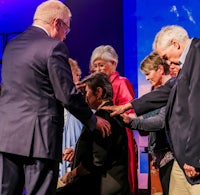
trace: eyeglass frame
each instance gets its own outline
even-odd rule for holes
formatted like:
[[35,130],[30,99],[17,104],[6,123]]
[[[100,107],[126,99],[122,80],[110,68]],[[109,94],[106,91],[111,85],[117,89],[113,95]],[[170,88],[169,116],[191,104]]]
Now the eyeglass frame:
[[67,28],[65,31],[65,35],[70,34],[68,33],[72,30],[71,29],[61,18],[60,20],[62,25],[63,23]]

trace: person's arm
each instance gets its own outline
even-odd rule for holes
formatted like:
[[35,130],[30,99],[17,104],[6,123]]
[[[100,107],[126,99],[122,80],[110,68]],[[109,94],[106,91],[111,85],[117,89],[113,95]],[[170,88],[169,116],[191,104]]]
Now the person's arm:
[[172,87],[173,87],[176,80],[176,78],[172,78],[166,82],[165,85],[163,85],[152,91],[144,95],[139,98],[132,101],[131,103],[137,115],[138,116],[144,114],[148,112],[164,106],[167,104],[168,98]]
[[138,116],[144,114],[148,112],[166,105],[167,103],[170,92],[175,82],[176,78],[172,78],[164,85],[163,85],[156,89],[144,95],[137,99],[135,99],[132,101],[126,104],[119,106],[109,106],[103,107],[103,109],[112,111],[111,116],[115,116],[123,113],[130,109],[134,109],[135,112]]
[[96,117],[91,110],[88,105],[85,101],[83,96],[81,92],[77,90],[75,85],[74,85],[70,66],[68,62],[67,49],[64,43],[63,42],[59,42],[55,47],[49,59],[48,60],[48,69],[49,73],[50,81],[52,85],[56,99],[61,102],[67,110],[71,113],[79,120],[89,129],[92,130],[96,129],[100,130],[103,136],[108,135],[110,135],[110,125],[106,120],[99,118]]
[[117,105],[110,106],[106,106],[102,107],[102,109],[107,110],[109,110],[113,112],[111,113],[110,116],[114,116],[122,114],[127,111],[131,109],[133,109],[133,107],[130,101],[129,103],[123,104],[125,105],[115,106]]
[[165,111],[166,107],[162,107],[160,110],[159,114],[156,115],[151,117],[142,119],[138,118],[132,119],[131,120],[129,124],[129,127],[132,129],[141,130],[150,132],[155,131],[159,131],[164,128],[165,124]]

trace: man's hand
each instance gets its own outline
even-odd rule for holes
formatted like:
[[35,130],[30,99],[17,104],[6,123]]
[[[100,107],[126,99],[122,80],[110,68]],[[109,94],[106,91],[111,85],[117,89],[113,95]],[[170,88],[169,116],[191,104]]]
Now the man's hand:
[[96,116],[97,118],[96,129],[98,129],[101,133],[103,137],[108,136],[111,134],[111,128],[110,123],[106,120],[98,116]]
[[85,83],[77,82],[75,83],[76,89],[82,90],[83,89],[84,91],[86,84]]
[[185,163],[183,167],[186,175],[191,178],[193,178],[197,176],[199,176],[200,172],[197,172],[195,168],[195,167],[189,165]]
[[110,115],[110,116],[114,116],[119,115],[123,113],[128,110],[133,108],[131,103],[128,103],[123,105],[117,106],[105,106],[101,108],[101,109],[113,111]]

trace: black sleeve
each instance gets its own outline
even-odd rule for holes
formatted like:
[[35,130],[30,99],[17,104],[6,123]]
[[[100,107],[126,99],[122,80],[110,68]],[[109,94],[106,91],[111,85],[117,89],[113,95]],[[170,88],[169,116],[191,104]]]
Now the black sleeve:
[[168,99],[171,89],[173,86],[176,80],[176,78],[172,78],[164,85],[163,85],[156,89],[144,95],[139,98],[132,101],[131,103],[135,111],[138,116],[144,114],[148,112],[164,106],[167,104]]

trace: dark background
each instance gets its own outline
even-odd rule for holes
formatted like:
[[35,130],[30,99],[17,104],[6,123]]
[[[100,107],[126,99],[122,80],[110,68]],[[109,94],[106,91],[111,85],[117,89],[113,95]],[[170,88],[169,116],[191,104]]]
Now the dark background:
[[[71,28],[71,32],[67,35],[67,39],[64,41],[68,47],[71,57],[78,61],[79,65],[81,68],[83,77],[89,73],[89,67],[90,57],[94,48],[100,45],[105,45],[109,44],[113,46],[116,50],[119,56],[119,63],[117,69],[120,73],[120,74],[124,75],[124,59],[123,28],[123,0],[110,0],[106,1],[102,0],[79,0],[78,2],[74,0],[66,0],[62,2],[64,2],[70,9],[72,13]],[[34,12],[38,4],[44,1],[42,0],[36,0],[28,2],[23,0],[21,2],[22,4],[17,3],[17,0],[12,0],[12,2],[5,2],[2,0],[0,0],[0,10],[3,12],[0,12],[0,42],[1,40],[0,49],[0,65],[1,67],[2,53],[4,48],[8,41],[19,33],[24,31],[28,26],[32,24],[32,20]]]
[[83,76],[88,74],[89,71],[88,66],[89,68],[90,57],[94,48],[100,45],[105,45],[109,44],[113,46],[116,50],[119,56],[119,63],[117,69],[123,76],[124,72],[123,63],[124,59],[123,50],[124,50],[123,39],[123,7],[122,0],[106,0],[108,1],[100,0],[79,0],[79,3],[77,5],[77,1],[71,0],[66,1],[66,3],[70,8],[72,12],[71,31],[65,41],[69,49],[72,58],[76,59],[78,61],[83,73]]

